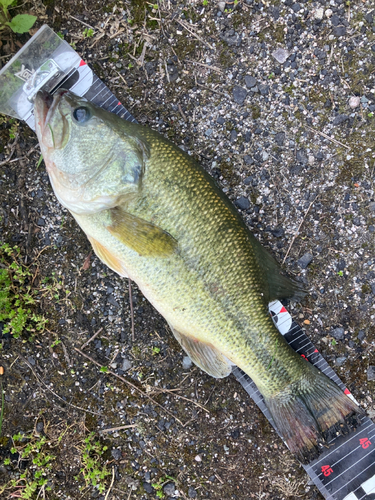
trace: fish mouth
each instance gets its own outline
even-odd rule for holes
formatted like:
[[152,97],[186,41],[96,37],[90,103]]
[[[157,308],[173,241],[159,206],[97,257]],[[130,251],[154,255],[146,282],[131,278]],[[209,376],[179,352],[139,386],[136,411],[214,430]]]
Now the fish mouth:
[[43,90],[39,90],[35,98],[34,105],[34,109],[36,125],[36,129],[38,136],[42,136],[45,129],[55,111],[59,104],[64,94],[68,93],[68,91],[64,89],[60,89],[53,95]]

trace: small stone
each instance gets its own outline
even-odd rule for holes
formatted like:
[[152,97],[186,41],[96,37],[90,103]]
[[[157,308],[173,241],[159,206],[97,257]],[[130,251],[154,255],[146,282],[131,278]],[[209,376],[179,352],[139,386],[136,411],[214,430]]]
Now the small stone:
[[246,87],[250,89],[256,86],[257,82],[256,78],[252,77],[254,76],[246,75],[245,77],[245,81]]
[[268,160],[269,158],[269,154],[267,152],[263,151],[262,154],[262,161],[264,162]]
[[233,98],[236,103],[242,105],[244,102],[246,98],[247,94],[247,90],[244,88],[236,85],[233,89]]
[[182,366],[184,370],[189,370],[191,368],[192,364],[192,362],[189,356],[184,356],[182,362]]
[[208,128],[205,132],[205,134],[208,138],[211,134],[212,135],[213,130],[209,128],[209,130]]
[[323,19],[324,15],[324,9],[322,8],[317,8],[314,13],[314,18],[319,21]]
[[116,460],[120,460],[122,457],[122,453],[120,449],[114,448],[116,449],[112,449],[111,452],[112,457]]
[[223,125],[225,123],[225,119],[223,117],[219,116],[216,121],[217,121],[218,124]]
[[44,219],[43,218],[39,218],[37,222],[37,225],[42,227],[46,226],[44,225],[46,224]]
[[365,335],[365,331],[363,330],[359,330],[358,335],[358,340],[362,341],[363,339],[364,341]]
[[344,36],[346,33],[346,27],[342,26],[338,26],[334,28],[334,34],[338,37]]
[[375,202],[370,202],[368,207],[370,211],[375,212]]
[[373,294],[375,295],[375,283],[372,283],[370,284],[372,293]]
[[250,208],[250,203],[247,197],[242,196],[235,201],[235,205],[240,209],[242,210],[246,210]]
[[123,358],[122,366],[121,368],[124,372],[128,370],[132,367],[132,362],[126,358]]
[[335,117],[332,123],[335,126],[337,126],[349,120],[349,116],[345,114],[343,114]]
[[223,12],[225,11],[226,3],[227,2],[218,2],[218,4],[217,5],[220,11]]
[[346,261],[343,259],[342,259],[338,262],[337,269],[339,271],[343,271],[346,267]]
[[370,381],[374,381],[375,379],[375,366],[371,365],[370,364],[367,370],[367,380]]
[[301,9],[301,8],[300,4],[296,3],[291,6],[292,10],[296,13],[300,11]]
[[360,226],[361,225],[361,221],[359,217],[355,217],[354,219],[353,217],[353,224],[357,226]]
[[285,63],[289,56],[290,56],[290,52],[282,48],[278,48],[277,50],[272,53],[272,55],[276,60],[278,62],[281,64]]
[[373,225],[369,225],[368,229],[370,233],[374,233],[375,231],[375,226]]
[[326,9],[325,14],[327,18],[330,18],[331,17],[333,13],[332,9]]
[[309,253],[307,253],[303,255],[298,261],[299,266],[303,269],[306,269],[308,265],[312,262],[313,258],[313,255]]
[[331,24],[334,26],[339,26],[337,25],[341,24],[341,22],[340,18],[335,14],[331,17]]
[[190,487],[189,486],[188,493],[189,498],[197,498],[197,493],[195,489],[196,488]]
[[264,84],[260,84],[259,87],[259,91],[261,95],[268,95],[269,93],[269,86]]
[[360,102],[363,104],[366,104],[370,101],[365,97],[367,96],[363,96],[360,98]]
[[196,455],[198,456],[195,456],[195,461],[200,462],[202,461],[202,459],[200,455]]
[[44,422],[42,421],[38,421],[36,425],[36,430],[38,433],[42,433],[44,429]]
[[146,482],[144,482],[143,485],[143,487],[147,494],[148,493],[153,493],[154,491],[154,490],[151,485],[150,483]]
[[345,331],[344,328],[340,327],[336,327],[338,328],[333,329],[331,333],[331,335],[334,339],[338,340],[342,340],[344,339],[344,335]]
[[337,357],[335,361],[335,364],[338,366],[342,366],[345,362],[347,358],[343,356],[344,357]]
[[[252,165],[254,162],[253,158],[249,155],[245,155],[244,158],[244,160],[245,164],[250,165]],[[375,212],[375,207],[374,210]]]
[[236,130],[232,130],[230,134],[230,142],[233,143],[237,140],[237,134]]
[[313,155],[309,155],[308,157],[308,161],[309,165],[313,165],[315,161],[315,159]]
[[297,161],[298,161],[303,164],[305,164],[309,161],[308,160],[306,153],[303,149],[301,149],[297,151],[296,156]]
[[169,483],[163,487],[163,490],[164,494],[170,497],[174,496],[176,488],[175,487],[174,483]]
[[283,132],[278,132],[275,136],[275,141],[279,146],[283,146],[285,139],[285,133]]
[[282,227],[278,227],[276,228],[271,230],[272,235],[278,238],[283,236],[284,234],[284,229]]
[[353,109],[354,109],[360,105],[360,98],[357,96],[351,96],[349,100],[349,106]]
[[33,357],[29,356],[27,359],[30,365],[31,364],[33,367],[35,364],[35,359]]

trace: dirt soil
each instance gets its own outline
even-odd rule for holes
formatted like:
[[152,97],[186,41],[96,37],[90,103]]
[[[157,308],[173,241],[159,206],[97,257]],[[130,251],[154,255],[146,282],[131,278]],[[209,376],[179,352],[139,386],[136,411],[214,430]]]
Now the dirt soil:
[[[93,0],[38,0],[21,4],[17,11],[38,16],[36,28],[22,36],[0,30],[0,67],[7,62],[42,24],[47,24],[73,47],[141,123],[159,131],[200,161],[240,210],[249,227],[289,273],[305,281],[310,293],[301,304],[289,305],[290,311],[371,417],[375,414],[374,390],[375,368],[375,265],[374,136],[375,12],[368,1],[244,0],[232,2],[161,0],[154,4],[141,0],[104,2]],[[2,322],[1,378],[3,419],[0,432],[0,497],[40,499],[153,499],[157,498],[238,499],[319,499],[323,498],[256,406],[232,376],[217,381],[190,364],[162,318],[132,284],[132,299],[135,326],[132,334],[128,281],[118,277],[95,257],[86,238],[67,211],[59,205],[50,186],[35,134],[24,123],[2,117],[0,123],[0,267],[12,276],[10,304],[16,315],[26,310],[25,326],[18,336],[6,331],[7,320]]]

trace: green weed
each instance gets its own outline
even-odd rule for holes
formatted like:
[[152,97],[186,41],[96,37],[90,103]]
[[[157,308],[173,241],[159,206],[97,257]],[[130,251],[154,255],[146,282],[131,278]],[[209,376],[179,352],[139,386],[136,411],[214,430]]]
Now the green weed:
[[9,12],[9,7],[17,3],[17,0],[0,0],[0,31],[3,30],[9,29],[16,33],[25,33],[29,31],[37,20],[37,17],[32,15],[26,14],[19,14],[12,18]]
[[[95,433],[90,433],[84,440],[84,442],[80,449],[82,466],[80,473],[83,477],[87,486],[92,486],[97,487],[99,492],[102,493],[106,490],[106,478],[112,473],[103,462],[103,455],[109,447],[102,445],[99,440],[95,440]],[[79,475],[74,478],[79,481]]]
[[28,267],[20,263],[20,249],[16,246],[12,247],[6,243],[0,246],[0,322],[5,323],[3,333],[11,333],[14,338],[18,338],[23,331],[29,332],[32,338],[38,332],[43,332],[45,328],[47,321],[43,316],[34,312],[35,307],[38,301],[38,297],[39,289],[32,287],[33,276]]

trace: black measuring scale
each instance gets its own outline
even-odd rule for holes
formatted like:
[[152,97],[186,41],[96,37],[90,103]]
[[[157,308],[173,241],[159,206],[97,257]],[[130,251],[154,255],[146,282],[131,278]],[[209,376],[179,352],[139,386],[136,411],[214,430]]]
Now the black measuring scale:
[[[35,132],[35,122],[33,112],[34,98],[38,90],[42,89],[52,93],[62,86],[128,121],[136,122],[135,118],[128,112],[109,89],[70,46],[70,45],[59,37],[45,24],[4,67],[0,72],[0,112],[25,121]],[[368,417],[360,416],[360,423],[354,431],[345,436],[338,436],[331,441],[328,448],[323,448],[319,458],[303,466],[309,476],[327,500],[375,500],[375,425]],[[269,303],[269,309],[277,328],[294,350],[330,377],[348,396],[352,397],[348,390],[298,325],[279,301]],[[232,372],[272,425],[272,419],[262,397],[253,381],[236,366]]]

